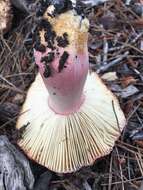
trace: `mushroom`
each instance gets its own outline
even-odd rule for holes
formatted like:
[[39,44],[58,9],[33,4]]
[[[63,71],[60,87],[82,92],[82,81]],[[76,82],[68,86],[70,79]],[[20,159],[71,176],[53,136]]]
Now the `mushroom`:
[[0,3],[0,32],[5,33],[8,31],[11,26],[12,15],[11,12],[11,4],[9,0],[1,0]]
[[85,17],[78,15],[75,9],[69,7],[58,14],[55,14],[57,8],[50,4],[43,15],[43,18],[36,31],[35,37],[37,39],[34,52],[36,63],[39,67],[39,72],[36,77],[29,90],[19,118],[16,127],[19,129],[26,125],[23,137],[18,143],[27,154],[31,158],[40,164],[58,173],[69,173],[79,170],[81,167],[93,164],[95,160],[110,153],[116,141],[119,137],[125,125],[126,121],[117,99],[103,83],[96,73],[89,73],[89,65],[87,44],[88,36],[89,22]]

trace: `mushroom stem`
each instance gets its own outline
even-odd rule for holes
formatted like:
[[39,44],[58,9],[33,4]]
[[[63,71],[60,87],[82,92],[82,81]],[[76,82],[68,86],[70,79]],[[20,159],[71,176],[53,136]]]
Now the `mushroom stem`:
[[[64,114],[64,115],[72,113],[78,110],[80,106],[84,100],[84,95],[82,94],[84,85],[88,71],[88,57],[84,55],[77,55],[77,58],[73,58],[72,52],[71,54],[70,52],[70,56],[68,59],[68,67],[64,71],[60,73],[56,73],[52,76],[46,79],[43,75],[43,66],[39,63],[40,72],[43,79],[45,85],[49,93],[49,98],[48,102],[51,109],[57,113],[60,114]],[[57,61],[54,61],[53,64],[56,64]]]
[[[70,114],[75,112],[79,109],[82,104],[84,100],[83,89],[86,79],[88,71],[89,65],[88,54],[87,43],[88,35],[87,31],[88,25],[85,31],[82,31],[84,27],[81,24],[85,25],[84,20],[82,24],[81,16],[75,16],[73,11],[69,11],[68,15],[70,20],[75,19],[75,23],[72,29],[70,24],[70,30],[67,25],[67,30],[66,34],[69,41],[67,47],[63,48],[58,46],[53,50],[46,48],[46,52],[42,53],[39,51],[35,51],[35,57],[36,63],[39,67],[39,70],[42,77],[45,85],[49,93],[49,98],[48,102],[51,109],[56,113],[64,115]],[[54,54],[54,57],[51,63],[45,64],[44,60],[50,55]],[[58,22],[56,26],[61,22],[63,22],[63,18],[58,18]],[[57,35],[56,29],[52,26],[54,30]],[[62,35],[65,35],[62,33],[61,31]]]

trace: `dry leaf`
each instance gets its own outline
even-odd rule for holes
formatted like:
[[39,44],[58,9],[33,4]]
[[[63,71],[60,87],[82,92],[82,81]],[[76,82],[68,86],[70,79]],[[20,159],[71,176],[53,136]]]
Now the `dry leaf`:
[[127,115],[130,113],[133,108],[133,101],[132,100],[128,100],[125,106],[124,107],[124,113]]
[[114,81],[118,79],[117,74],[116,76],[116,72],[109,72],[104,74],[103,74],[101,78],[106,81]]
[[137,80],[132,76],[128,76],[126,77],[122,77],[121,79],[121,83],[123,87],[126,87],[130,85],[131,84],[135,84]]
[[127,60],[128,60],[127,64],[131,65],[132,67],[137,68],[138,66],[138,62],[133,60],[132,58],[128,58]]
[[114,13],[110,11],[107,11],[103,16],[99,18],[99,22],[102,26],[103,25],[104,28],[108,30],[108,29],[112,29],[116,27],[117,23],[117,20]]
[[135,143],[141,147],[143,148],[143,139],[142,141],[140,140],[136,140]]
[[135,94],[139,92],[139,91],[135,86],[131,85],[129,85],[129,86],[125,88],[121,91],[120,95],[122,98],[126,98]]

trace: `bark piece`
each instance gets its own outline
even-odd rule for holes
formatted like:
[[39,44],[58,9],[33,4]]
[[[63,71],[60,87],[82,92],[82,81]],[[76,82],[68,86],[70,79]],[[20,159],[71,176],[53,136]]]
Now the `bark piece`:
[[90,5],[95,6],[106,2],[107,1],[109,0],[83,0],[81,1],[85,4],[92,4]]
[[11,144],[6,136],[0,136],[0,189],[3,190],[21,190],[32,189],[33,187],[34,182],[34,178],[32,173],[28,162],[24,156],[22,155],[20,151],[19,151]]

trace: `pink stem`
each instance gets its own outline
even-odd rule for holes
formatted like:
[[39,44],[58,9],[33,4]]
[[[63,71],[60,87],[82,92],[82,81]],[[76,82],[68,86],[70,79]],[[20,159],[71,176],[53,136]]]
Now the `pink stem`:
[[39,70],[49,94],[49,98],[48,102],[51,109],[56,113],[60,114],[65,115],[76,112],[80,107],[84,100],[83,89],[86,78],[88,71],[89,66],[87,45],[85,45],[84,49],[81,53],[77,53],[73,48],[67,48],[67,51],[66,51],[69,55],[65,64],[64,63],[65,67],[60,71],[59,70],[59,63],[61,55],[63,55],[64,51],[63,47],[59,49],[60,56],[55,57],[51,64],[50,65],[52,74],[48,78],[44,77],[43,72],[44,74],[45,67],[41,61],[41,58],[47,55],[47,53],[51,50],[47,49],[46,53],[42,53],[38,51],[35,51],[35,57],[36,63],[39,67]]
[[[83,89],[85,81],[87,76],[89,65],[87,44],[88,36],[88,32],[89,24],[87,19],[77,14],[75,10],[71,10],[61,14],[55,17],[51,17],[47,16],[48,11],[53,7],[49,6],[44,14],[44,18],[48,23],[43,22],[42,28],[39,32],[39,36],[41,45],[47,47],[44,53],[40,52],[40,49],[35,50],[35,57],[36,63],[39,67],[39,70],[42,77],[45,85],[49,93],[49,99],[47,100],[50,108],[56,113],[65,115],[76,112],[80,107],[84,100]],[[51,43],[50,38],[53,34],[54,30],[54,40],[52,40],[53,46],[48,49],[49,43],[47,43],[47,39],[50,41],[50,45]],[[50,27],[50,36],[46,39],[45,35],[48,33]],[[66,46],[61,40],[61,36],[65,38]],[[48,57],[48,63],[43,63],[43,59],[45,62],[45,57]],[[50,61],[49,59],[50,54]]]

